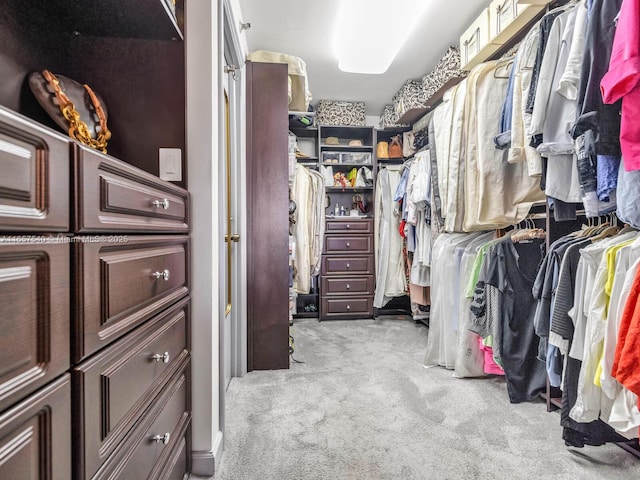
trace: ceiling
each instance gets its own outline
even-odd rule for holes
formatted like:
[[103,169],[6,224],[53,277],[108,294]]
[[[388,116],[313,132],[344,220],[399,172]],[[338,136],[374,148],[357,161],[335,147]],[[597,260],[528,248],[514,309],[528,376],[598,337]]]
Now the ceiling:
[[[458,44],[460,36],[483,9],[489,4],[489,0],[425,0],[429,5],[417,27],[413,31],[386,73],[378,75],[353,74],[340,71],[332,51],[332,34],[339,2],[349,0],[239,0],[242,14],[242,22],[250,22],[251,28],[246,32],[249,51],[268,50],[300,57],[306,63],[309,85],[313,98],[312,105],[319,99],[364,101],[368,116],[379,116],[385,104],[390,104],[393,96],[407,79],[419,79],[432,69],[450,45]],[[400,21],[403,15],[411,15],[411,12],[395,12],[394,16]],[[389,12],[393,12],[393,0],[389,0]]]

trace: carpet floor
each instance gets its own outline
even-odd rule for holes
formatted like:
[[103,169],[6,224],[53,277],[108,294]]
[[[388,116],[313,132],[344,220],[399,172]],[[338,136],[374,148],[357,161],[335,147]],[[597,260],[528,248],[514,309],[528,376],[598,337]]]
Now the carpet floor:
[[627,480],[640,478],[640,460],[614,445],[577,449],[564,447],[558,413],[548,413],[542,401],[510,405],[503,378],[457,379],[446,368],[423,368],[428,329],[406,317],[384,317],[376,320],[318,322],[314,320],[297,321],[292,328],[295,344],[294,361],[289,370],[256,372],[232,380],[227,393],[225,451],[215,480],[434,480],[482,479]]

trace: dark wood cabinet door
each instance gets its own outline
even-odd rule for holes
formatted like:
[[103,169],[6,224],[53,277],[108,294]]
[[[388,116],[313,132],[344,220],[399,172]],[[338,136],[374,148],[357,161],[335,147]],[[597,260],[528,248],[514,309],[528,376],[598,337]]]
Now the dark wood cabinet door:
[[247,213],[247,315],[248,371],[289,368],[288,323],[289,268],[288,251],[288,172],[287,69],[285,64],[252,62],[247,62],[247,201],[249,207]]
[[0,414],[0,478],[8,480],[71,480],[71,398],[70,378],[67,374]]
[[76,307],[76,313],[72,326],[72,353],[74,361],[78,361],[112,342],[186,295],[189,290],[189,238],[182,236],[104,236],[104,241],[89,241],[93,236],[87,236],[88,241],[74,243]]
[[0,231],[69,231],[69,185],[70,143],[68,139],[55,133],[0,106]]
[[73,372],[74,389],[82,394],[76,400],[78,407],[77,430],[74,434],[82,440],[84,453],[78,458],[77,465],[85,465],[80,478],[91,478],[101,465],[118,447],[152,402],[169,378],[182,368],[189,354],[189,311],[187,298],[148,322],[127,336],[76,367]]
[[75,167],[76,201],[75,232],[124,232],[129,231],[162,233],[167,232],[189,232],[189,195],[186,190],[161,180],[157,177],[101,153],[80,145],[76,145],[74,159]]
[[47,244],[47,237],[24,236],[25,243],[9,243],[20,239],[16,237],[0,237],[0,411],[47,383],[67,370],[70,366],[69,349],[70,287],[69,272],[70,246],[66,244]]

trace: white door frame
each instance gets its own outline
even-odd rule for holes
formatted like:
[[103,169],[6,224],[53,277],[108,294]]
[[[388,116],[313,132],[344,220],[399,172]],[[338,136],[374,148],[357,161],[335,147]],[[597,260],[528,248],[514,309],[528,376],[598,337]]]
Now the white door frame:
[[[220,181],[225,182],[225,107],[225,83],[227,87],[231,116],[230,133],[232,149],[231,167],[232,171],[232,183],[231,190],[235,196],[232,202],[233,227],[241,240],[234,244],[235,252],[233,265],[232,302],[231,353],[225,347],[225,320],[226,300],[220,303],[220,366],[220,391],[219,414],[221,430],[225,430],[226,378],[225,372],[229,362],[231,377],[243,376],[247,371],[246,256],[246,222],[244,213],[246,209],[246,165],[245,130],[246,118],[245,111],[246,99],[244,58],[230,0],[222,0],[220,16],[222,25],[221,32],[222,57],[226,64],[220,79],[219,106],[221,159],[219,163]],[[226,285],[225,268],[220,271],[220,285]],[[221,265],[226,265],[225,258],[226,253],[223,249],[220,253]],[[225,197],[220,196],[220,212],[224,212]],[[226,222],[224,215],[220,215],[220,222]],[[221,232],[227,227],[222,225]]]

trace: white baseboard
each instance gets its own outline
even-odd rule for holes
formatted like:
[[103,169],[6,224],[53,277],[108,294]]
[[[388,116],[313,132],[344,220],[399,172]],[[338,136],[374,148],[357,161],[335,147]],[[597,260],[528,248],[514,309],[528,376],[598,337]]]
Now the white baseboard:
[[219,467],[223,451],[223,435],[221,431],[218,431],[215,438],[212,451],[192,451],[192,466],[191,473],[198,476],[205,477],[212,477]]

